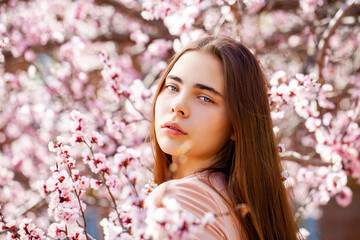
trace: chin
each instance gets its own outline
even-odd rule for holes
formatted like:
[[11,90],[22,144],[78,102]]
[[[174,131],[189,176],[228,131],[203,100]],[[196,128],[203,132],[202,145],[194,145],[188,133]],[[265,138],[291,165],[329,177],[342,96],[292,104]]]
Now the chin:
[[169,146],[169,144],[159,144],[161,150],[165,153],[172,156],[175,156],[177,152],[178,147],[173,146]]
[[160,148],[163,152],[172,156],[175,156],[177,153],[180,146],[180,144],[175,142],[168,139],[158,139],[158,143],[160,147]]

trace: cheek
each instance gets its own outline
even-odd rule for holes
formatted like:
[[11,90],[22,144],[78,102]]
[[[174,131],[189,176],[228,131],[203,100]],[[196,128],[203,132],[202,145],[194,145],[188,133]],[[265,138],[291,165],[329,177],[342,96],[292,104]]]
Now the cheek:
[[212,125],[213,133],[217,135],[220,138],[228,135],[230,127],[229,126],[228,119],[221,117],[213,120]]
[[196,124],[196,131],[193,137],[194,145],[196,150],[192,153],[195,154],[208,157],[216,155],[231,137],[231,131],[230,126],[227,119],[220,115],[216,114],[217,115],[211,115],[206,118],[202,118],[202,120]]
[[162,117],[166,112],[166,107],[167,109],[166,103],[167,105],[166,101],[163,100],[161,95],[159,95],[155,103],[154,110],[154,116],[155,124],[155,128],[158,129],[160,124],[161,124]]
[[162,115],[160,114],[163,112],[164,106],[164,100],[163,102],[160,96],[159,96],[156,101],[155,106],[155,119]]
[[216,142],[218,138],[220,142],[224,140],[222,139],[225,139],[230,135],[231,127],[229,119],[227,115],[226,111],[214,111],[214,112],[206,114],[207,115],[198,113],[200,114],[199,115],[198,119],[202,119],[198,122],[198,128],[201,132],[199,135],[214,139]]
[[160,119],[159,120],[160,116],[161,116],[159,106],[160,108],[159,104],[160,105],[158,101],[155,103],[154,109],[154,113],[155,127],[157,127],[157,125]]

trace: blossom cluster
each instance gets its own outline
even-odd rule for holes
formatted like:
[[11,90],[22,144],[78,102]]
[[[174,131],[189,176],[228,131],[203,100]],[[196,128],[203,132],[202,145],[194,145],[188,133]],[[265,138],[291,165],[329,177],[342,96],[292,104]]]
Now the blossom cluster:
[[[327,204],[331,197],[335,196],[338,204],[345,207],[351,203],[352,193],[350,189],[347,185],[347,176],[350,175],[359,181],[358,152],[358,144],[353,141],[349,142],[348,139],[354,139],[358,137],[360,128],[356,120],[351,120],[352,110],[349,112],[338,111],[335,117],[331,112],[327,112],[321,115],[319,109],[320,108],[330,111],[335,108],[335,104],[328,99],[329,93],[333,91],[332,85],[328,84],[321,85],[314,74],[310,75],[302,75],[298,74],[293,78],[288,77],[284,71],[279,71],[274,73],[269,83],[271,87],[269,91],[269,97],[270,105],[274,110],[272,114],[274,120],[278,120],[285,117],[285,113],[291,107],[298,116],[305,120],[304,124],[308,132],[313,133],[313,137],[309,136],[307,141],[311,141],[310,145],[315,145],[315,150],[321,160],[326,165],[318,167],[308,167],[304,166],[296,169],[297,173],[292,176],[290,185],[296,189],[298,196],[308,196],[299,200],[302,202],[310,202],[299,209],[304,215],[314,217],[320,217],[320,212],[316,210],[319,206]],[[352,127],[352,131],[346,130],[350,126]],[[346,171],[351,168],[351,173]],[[309,196],[304,192],[309,192]]]
[[16,221],[14,220],[8,220],[7,218],[3,218],[3,216],[1,212],[1,207],[0,209],[0,234],[3,230],[7,231],[7,239],[31,239],[48,240],[49,238],[45,236],[43,231],[35,226],[35,224],[33,224],[31,219],[24,218],[20,221],[18,229],[16,226]]
[[149,204],[148,208],[146,222],[147,226],[147,230],[144,235],[153,239],[190,239],[194,237],[193,234],[203,230],[206,225],[214,222],[216,217],[215,214],[210,212],[205,214],[202,219],[196,219],[191,215],[182,211],[175,198],[170,198],[165,195],[162,199],[160,203],[151,203],[150,201],[146,202]]

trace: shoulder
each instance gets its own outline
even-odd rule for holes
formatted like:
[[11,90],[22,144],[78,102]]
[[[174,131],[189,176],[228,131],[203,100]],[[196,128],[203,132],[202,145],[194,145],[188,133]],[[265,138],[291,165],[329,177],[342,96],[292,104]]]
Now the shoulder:
[[223,206],[216,206],[220,203],[225,202],[223,198],[218,194],[226,194],[225,185],[221,178],[215,178],[211,179],[210,185],[206,183],[207,179],[204,175],[192,175],[181,179],[171,180],[163,183],[156,187],[153,191],[149,196],[147,200],[158,201],[164,196],[174,198],[184,207],[201,207],[201,210],[221,210]]
[[203,235],[201,235],[201,239],[208,237],[207,239],[236,239],[236,221],[233,216],[226,214],[227,213],[232,212],[227,203],[228,198],[226,192],[226,186],[224,178],[220,175],[215,175],[211,177],[209,183],[206,182],[207,178],[202,173],[197,176],[193,175],[182,179],[172,180],[166,182],[160,185],[151,193],[146,201],[147,202],[151,201],[160,203],[164,197],[173,198],[179,205],[181,210],[186,213],[191,215],[197,219],[201,219],[209,212],[213,213],[218,215],[215,222],[207,226],[204,231]]

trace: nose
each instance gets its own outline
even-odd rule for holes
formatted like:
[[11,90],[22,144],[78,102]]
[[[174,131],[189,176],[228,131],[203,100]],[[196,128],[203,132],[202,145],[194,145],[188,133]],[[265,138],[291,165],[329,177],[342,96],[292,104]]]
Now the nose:
[[187,105],[186,99],[182,98],[178,98],[180,99],[176,99],[173,103],[170,110],[171,110],[171,112],[175,114],[179,117],[186,118],[189,116],[190,112],[190,110],[188,106]]
[[187,117],[188,115],[185,111],[181,110],[176,107],[175,108],[173,107],[172,106],[171,111],[172,113],[176,113],[177,116],[182,117]]

